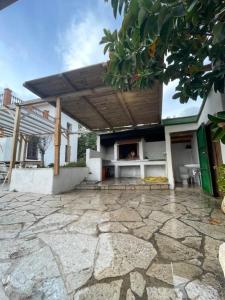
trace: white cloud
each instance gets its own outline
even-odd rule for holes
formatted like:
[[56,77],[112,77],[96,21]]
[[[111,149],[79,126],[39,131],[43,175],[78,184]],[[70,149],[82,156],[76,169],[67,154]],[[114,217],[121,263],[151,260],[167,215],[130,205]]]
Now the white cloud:
[[102,62],[107,60],[107,58],[103,53],[103,47],[99,43],[103,35],[103,28],[108,27],[107,20],[98,20],[93,13],[89,11],[78,21],[75,17],[71,22],[65,33],[61,34],[59,40],[59,44],[57,50],[62,58],[63,64],[66,70],[78,68],[97,63]]

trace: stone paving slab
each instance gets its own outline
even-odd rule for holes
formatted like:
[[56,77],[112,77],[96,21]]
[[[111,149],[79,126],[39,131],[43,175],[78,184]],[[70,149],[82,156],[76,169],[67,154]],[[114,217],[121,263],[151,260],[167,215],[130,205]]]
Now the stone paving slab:
[[182,190],[176,191],[94,191],[82,190],[55,196],[0,191],[0,300],[111,300],[185,300],[225,300],[224,276],[218,260],[218,249],[225,239],[225,217],[218,207],[218,201],[195,190]]

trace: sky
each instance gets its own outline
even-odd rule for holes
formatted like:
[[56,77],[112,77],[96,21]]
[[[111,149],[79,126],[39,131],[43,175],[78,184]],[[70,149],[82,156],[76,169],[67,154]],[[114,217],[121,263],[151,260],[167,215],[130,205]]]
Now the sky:
[[[98,44],[103,34],[103,28],[114,30],[120,26],[121,19],[114,20],[111,6],[103,0],[19,0],[15,3],[0,12],[0,91],[6,87],[13,90],[19,98],[26,100],[34,99],[37,97],[22,86],[25,81],[54,74],[101,62],[106,61],[108,57],[103,55],[103,47]],[[163,118],[192,115],[198,112],[201,100],[195,101],[191,100],[186,104],[180,104],[178,100],[173,100],[172,96],[175,90],[176,82],[173,82],[163,88]]]

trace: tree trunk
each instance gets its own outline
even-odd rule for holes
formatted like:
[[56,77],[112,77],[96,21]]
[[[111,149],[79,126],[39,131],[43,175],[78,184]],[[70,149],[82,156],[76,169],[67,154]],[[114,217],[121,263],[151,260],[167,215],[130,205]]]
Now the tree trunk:
[[44,167],[44,156],[45,154],[42,150],[41,152],[41,166]]

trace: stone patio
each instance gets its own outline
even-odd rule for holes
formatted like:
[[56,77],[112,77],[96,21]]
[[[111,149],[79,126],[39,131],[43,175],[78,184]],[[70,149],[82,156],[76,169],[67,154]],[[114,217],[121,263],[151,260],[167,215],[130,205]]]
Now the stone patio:
[[157,300],[190,299],[207,300],[225,299],[223,272],[218,261],[218,247],[225,239],[225,217],[217,206],[217,201],[195,190],[166,191],[78,191],[58,196],[46,196],[34,194],[10,193],[3,190],[0,194],[0,299],[20,300],[24,299],[43,300],[112,300],[129,300],[138,299]]

